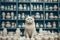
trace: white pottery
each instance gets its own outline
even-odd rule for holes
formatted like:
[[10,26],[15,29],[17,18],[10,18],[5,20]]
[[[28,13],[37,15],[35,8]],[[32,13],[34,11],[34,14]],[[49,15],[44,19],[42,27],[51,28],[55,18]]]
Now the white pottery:
[[38,9],[37,8],[36,5],[33,6],[34,10]]
[[43,24],[41,24],[40,27],[43,27]]
[[54,0],[52,1],[57,2],[59,0]]
[[14,19],[17,19],[17,17],[16,15]]
[[44,2],[47,2],[47,0],[44,0]]
[[8,10],[10,10],[10,6],[8,6]]
[[49,9],[52,10],[53,8],[54,7],[50,6]]
[[41,19],[45,18],[44,17],[42,13],[41,15]]
[[4,36],[3,35],[2,40],[7,40],[7,38],[8,37]]
[[21,16],[22,15],[18,14],[18,18],[20,21]]
[[37,10],[39,10],[39,5],[37,5]]
[[22,27],[25,27],[25,25],[26,24],[22,23]]
[[22,10],[23,8],[22,4],[19,5],[19,10]]
[[13,1],[16,2],[16,0]]
[[36,23],[36,27],[39,27],[39,25],[40,24]]
[[40,10],[43,10],[43,6],[41,4],[40,6]]
[[14,10],[16,10],[16,5],[14,5]]
[[8,12],[6,16],[7,19],[10,19],[11,17],[10,13]]
[[56,22],[53,22],[53,28],[56,28]]
[[5,22],[1,22],[3,23],[1,24],[3,29],[5,26]]
[[48,19],[48,13],[46,13],[46,19]]
[[40,16],[39,12],[37,12],[35,18],[40,18]]
[[59,16],[54,16],[55,19],[59,18],[57,17]]
[[22,14],[22,19],[24,19],[25,18],[25,14],[23,12]]
[[13,7],[15,6],[11,5],[11,9],[9,10],[13,10]]
[[32,3],[31,6],[31,10],[33,10],[34,9]]
[[9,0],[9,2],[13,2],[13,0]]
[[2,19],[5,19],[5,14],[6,16],[5,12],[2,12]]
[[50,14],[49,18],[52,19],[54,18],[53,13],[50,13]]
[[11,25],[9,21],[6,22],[6,26],[7,28],[11,27]]
[[36,0],[33,1],[36,2]]
[[51,3],[53,0],[50,0]]
[[31,38],[31,40],[36,40],[33,38]]
[[45,29],[47,25],[46,26],[46,22],[44,25]]
[[18,27],[20,28],[21,26],[19,23]]
[[48,5],[46,5],[46,10],[49,10]]
[[26,4],[24,4],[24,10],[28,9],[26,8]]
[[30,7],[28,5],[28,10],[30,10]]
[[11,12],[11,19],[14,19],[14,12]]
[[6,11],[8,9],[6,5],[4,8]]
[[0,34],[0,40],[2,40],[2,36]]
[[57,8],[57,5],[54,5],[54,10],[57,10],[58,6]]
[[11,25],[13,29],[15,27],[15,23],[13,22],[11,24],[13,25]]
[[1,10],[4,10],[4,5],[2,5],[1,8]]
[[3,30],[3,36],[7,36],[7,29],[5,27]]
[[47,25],[48,28],[52,27],[51,23],[49,21]]
[[20,37],[20,28],[17,28],[16,31],[16,36],[19,37]]
[[14,34],[13,40],[18,40],[18,38],[16,34]]

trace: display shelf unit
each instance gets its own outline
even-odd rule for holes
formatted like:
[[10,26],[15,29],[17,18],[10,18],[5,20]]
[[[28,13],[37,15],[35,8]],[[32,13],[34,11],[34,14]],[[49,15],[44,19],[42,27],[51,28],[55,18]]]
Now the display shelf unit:
[[[16,0],[16,2],[8,2],[8,1],[5,1],[5,2],[1,0],[0,0],[0,8],[1,10],[0,10],[0,27],[1,27],[1,21],[7,21],[7,20],[12,21],[12,22],[15,21],[16,22],[16,28],[6,28],[9,29],[9,30],[16,29],[18,27],[18,24],[21,24],[22,25],[22,23],[25,23],[25,19],[24,20],[22,18],[20,19],[17,18],[17,19],[2,19],[2,12],[6,12],[7,13],[7,12],[14,12],[15,16],[18,17],[18,14],[21,14],[22,17],[22,13],[24,13],[25,14],[25,18],[27,15],[30,15],[31,16],[31,15],[34,15],[35,16],[36,15],[36,12],[39,12],[40,13],[40,15],[43,14],[43,19],[40,18],[40,19],[35,19],[35,23],[37,23],[38,22],[38,23],[41,23],[42,21],[43,27],[42,28],[43,28],[43,30],[57,30],[58,31],[60,30],[60,27],[59,27],[60,24],[59,23],[60,22],[60,0],[57,1],[57,2],[44,2],[43,0],[42,2],[32,2],[32,0],[29,1],[29,2],[19,2],[19,0]],[[57,25],[56,25],[56,28],[53,28],[51,27],[51,28],[47,28],[47,27],[46,28],[44,27],[45,25],[43,25],[49,21],[51,22],[51,21],[57,21]],[[50,15],[51,11],[55,16],[58,16],[58,18],[57,19],[50,19],[48,18],[48,19],[45,19],[46,16],[46,13],[48,13],[48,15]],[[7,9],[6,10],[4,9],[3,11],[2,9],[1,6],[6,6],[8,8],[8,6],[15,5],[16,6],[16,10],[13,9],[13,10],[9,10]],[[57,5],[58,8],[57,10],[53,10],[53,9],[52,10],[47,10],[45,9],[46,7],[45,6],[48,5],[49,8],[51,6],[54,7],[54,5]],[[42,5],[43,9],[41,10],[39,9],[37,10],[37,7],[36,10],[32,10],[34,7],[33,8],[32,7],[34,4],[36,7],[37,5]],[[22,9],[22,10],[19,10],[19,4],[20,6],[22,5],[22,8],[24,5],[25,3],[26,9],[25,10]],[[36,28],[37,30],[40,29],[40,27]],[[19,28],[23,30],[24,28]],[[28,10],[28,7],[29,7],[29,10]],[[0,28],[0,29],[3,29],[3,28]],[[20,4],[21,4],[21,5]],[[32,5],[32,6],[31,5]],[[39,22],[38,21],[39,21]],[[46,22],[47,21],[47,22]],[[40,24],[39,24],[40,25]]]

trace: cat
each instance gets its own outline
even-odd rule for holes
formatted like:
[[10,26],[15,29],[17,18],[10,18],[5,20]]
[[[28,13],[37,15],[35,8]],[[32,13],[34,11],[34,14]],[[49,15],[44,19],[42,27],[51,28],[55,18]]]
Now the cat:
[[25,26],[25,38],[34,38],[34,36],[36,32],[34,19],[34,16],[28,16],[26,17]]

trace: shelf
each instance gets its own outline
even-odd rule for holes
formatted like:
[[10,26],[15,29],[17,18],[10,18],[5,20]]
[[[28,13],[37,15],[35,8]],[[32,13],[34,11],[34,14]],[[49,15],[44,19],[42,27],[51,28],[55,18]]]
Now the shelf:
[[53,3],[58,4],[58,2],[57,2],[46,2],[44,3],[53,4],[51,3],[55,4]]
[[30,11],[28,10],[17,10],[20,11]]
[[60,30],[60,28],[42,28],[45,30]]
[[17,21],[15,20],[17,19],[0,19],[3,20],[7,20],[5,21],[10,20],[12,21],[13,20]]
[[[60,29],[60,28],[43,28],[41,29],[52,30],[50,29],[55,30]],[[6,28],[9,29],[18,29],[16,28]],[[0,28],[0,29],[4,29],[5,28]],[[25,28],[21,28],[19,29],[23,29]],[[39,29],[41,28],[37,28],[35,29]]]
[[60,20],[58,19],[45,19],[46,21],[49,20],[49,21],[52,20]]
[[[40,18],[40,19],[37,19],[36,18],[34,19],[35,22],[37,21],[38,23],[43,23],[44,26],[44,23],[47,21],[48,22],[49,21],[49,22],[56,21],[57,24],[58,25],[59,21],[60,21],[59,17],[58,19],[46,19],[44,17],[47,17],[45,16],[45,12],[51,13],[50,12],[53,12],[54,14],[53,14],[54,16],[59,16],[60,10],[58,9],[58,10],[45,10],[45,7],[47,5],[49,7],[49,6],[55,7],[53,5],[55,5],[55,4],[58,5],[58,7],[60,6],[60,2],[44,2],[42,1],[42,2],[31,2],[30,0],[29,2],[19,2],[19,0],[17,0],[16,2],[2,2],[0,1],[0,6],[5,6],[6,5],[8,7],[9,6],[11,7],[12,4],[13,6],[16,5],[16,10],[0,10],[0,13],[1,13],[0,15],[0,22],[2,22],[2,21],[10,21],[13,22],[14,21],[16,23],[16,26],[17,26],[16,28],[7,28],[7,29],[12,31],[12,30],[16,30],[19,24],[21,22],[21,23],[25,23],[25,19],[24,20],[22,18],[19,20],[19,19],[14,19],[12,20],[12,19],[3,19],[1,18],[2,15],[1,14],[2,14],[2,12],[10,12],[11,13],[11,12],[14,12],[14,15],[19,16],[15,14],[22,14],[24,11],[25,15],[35,15],[36,14],[36,12],[39,12],[39,13],[43,14],[43,19]],[[43,6],[43,10],[32,10],[33,8],[31,9],[31,4],[34,7],[34,4],[36,6],[39,5],[40,8],[40,4]],[[22,5],[22,7],[24,7],[24,4],[27,4],[25,5],[26,7],[30,7],[30,10],[28,10],[28,8],[26,10],[19,10],[19,7]],[[57,26],[57,28],[45,28],[43,27],[43,30],[57,30],[57,31],[60,30],[60,28],[58,28],[58,26]],[[22,28],[22,27],[19,29],[24,30],[24,28]],[[40,27],[39,28],[36,28],[38,30],[40,29]],[[0,28],[0,29],[4,29],[4,28]],[[50,15],[50,14],[47,14]],[[20,5],[20,4],[22,4]],[[20,6],[19,5],[20,5]],[[2,7],[3,8],[3,7]],[[38,7],[37,7],[38,8]],[[5,8],[4,8],[5,9]],[[56,15],[57,14],[57,15]],[[41,15],[40,15],[41,16]],[[1,26],[1,25],[0,25]]]
[[58,10],[44,10],[50,12],[52,11],[53,12],[58,12]]
[[6,3],[11,4],[16,4],[16,2],[0,2],[2,3],[6,4],[4,3],[8,4]]
[[6,12],[11,11],[17,11],[15,10],[0,10],[3,11],[8,11]]
[[20,3],[25,4],[30,4],[30,2],[18,2],[20,5]]
[[31,11],[35,12],[33,11],[43,12],[45,10],[40,11],[42,10],[31,10]]
[[43,2],[31,2],[31,4],[43,4]]

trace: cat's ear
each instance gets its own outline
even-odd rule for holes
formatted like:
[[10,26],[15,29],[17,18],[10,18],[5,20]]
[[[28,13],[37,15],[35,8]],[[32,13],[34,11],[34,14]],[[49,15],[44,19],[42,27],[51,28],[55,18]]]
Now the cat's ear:
[[33,18],[34,18],[34,15],[30,16]]
[[30,16],[28,15],[27,15],[26,18]]

